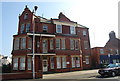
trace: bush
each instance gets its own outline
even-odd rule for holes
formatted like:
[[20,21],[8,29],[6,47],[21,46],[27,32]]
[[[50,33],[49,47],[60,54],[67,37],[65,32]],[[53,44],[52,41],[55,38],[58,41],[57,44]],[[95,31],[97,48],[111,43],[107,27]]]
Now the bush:
[[2,68],[2,73],[10,73],[11,71],[11,65],[9,64],[7,65],[3,65]]

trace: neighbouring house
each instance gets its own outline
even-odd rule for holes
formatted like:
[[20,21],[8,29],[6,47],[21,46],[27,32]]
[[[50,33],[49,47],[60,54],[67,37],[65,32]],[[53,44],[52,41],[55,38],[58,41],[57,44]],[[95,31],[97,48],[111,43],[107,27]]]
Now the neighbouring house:
[[103,47],[96,47],[92,48],[92,63],[95,69],[96,68],[100,68],[98,67],[102,64],[117,63],[120,63],[120,39],[116,38],[115,32],[113,31],[112,30],[109,34],[109,39],[105,46]]
[[11,64],[12,60],[13,59],[9,56],[0,55],[0,66],[5,65]]
[[[34,67],[35,69],[35,76],[40,77],[41,79],[43,71],[44,72],[60,72],[73,71],[77,70],[90,69],[91,67],[91,53],[89,35],[89,29],[86,27],[77,23],[77,22],[72,21],[68,18],[62,13],[60,13],[57,19],[52,19],[54,18],[48,19],[44,18],[40,16],[36,16],[33,11],[32,13],[26,5],[26,7],[22,13],[23,14],[19,15],[18,33],[17,34],[13,36],[13,40],[12,61],[12,71],[15,72],[21,72],[32,73],[32,68]],[[32,62],[33,52],[33,38],[35,35],[34,45],[35,65],[33,66]],[[33,33],[33,27],[35,31],[34,35]]]

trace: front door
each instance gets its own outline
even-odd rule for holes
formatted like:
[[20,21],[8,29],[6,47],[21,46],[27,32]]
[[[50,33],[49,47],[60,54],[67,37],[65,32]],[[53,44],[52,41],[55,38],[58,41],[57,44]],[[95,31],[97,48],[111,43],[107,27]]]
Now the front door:
[[47,72],[48,70],[48,61],[47,60],[43,60],[43,72]]
[[43,53],[47,53],[48,51],[48,46],[47,39],[43,39],[42,45],[43,47]]

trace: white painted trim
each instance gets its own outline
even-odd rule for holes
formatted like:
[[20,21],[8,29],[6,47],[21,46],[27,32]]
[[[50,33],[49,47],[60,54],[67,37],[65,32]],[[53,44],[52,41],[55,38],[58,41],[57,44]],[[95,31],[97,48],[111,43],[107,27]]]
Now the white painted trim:
[[[51,37],[55,37],[55,35],[51,35],[45,34],[33,34],[36,36],[42,36]],[[31,33],[27,33],[27,35],[34,35]]]
[[[33,54],[36,55],[57,55],[54,53],[39,53],[37,54]],[[26,54],[29,55],[34,55],[32,54]]]

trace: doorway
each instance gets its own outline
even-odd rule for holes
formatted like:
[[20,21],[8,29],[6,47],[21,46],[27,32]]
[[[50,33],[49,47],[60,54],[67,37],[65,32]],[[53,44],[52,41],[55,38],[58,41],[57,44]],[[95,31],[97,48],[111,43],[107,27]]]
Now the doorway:
[[48,61],[47,60],[43,60],[43,72],[47,72],[48,70]]

